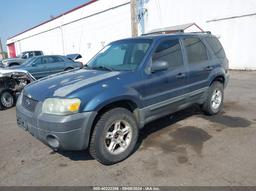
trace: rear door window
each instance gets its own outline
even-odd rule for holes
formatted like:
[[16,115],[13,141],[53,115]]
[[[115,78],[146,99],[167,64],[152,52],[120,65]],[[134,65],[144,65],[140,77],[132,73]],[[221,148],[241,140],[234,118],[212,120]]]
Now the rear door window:
[[51,56],[47,58],[47,63],[54,63],[58,62],[58,60],[55,56]]
[[205,46],[202,41],[198,38],[193,37],[191,38],[185,38],[184,41],[184,45],[186,49],[187,55],[188,60],[189,64],[196,64],[201,63],[208,60],[207,50]]

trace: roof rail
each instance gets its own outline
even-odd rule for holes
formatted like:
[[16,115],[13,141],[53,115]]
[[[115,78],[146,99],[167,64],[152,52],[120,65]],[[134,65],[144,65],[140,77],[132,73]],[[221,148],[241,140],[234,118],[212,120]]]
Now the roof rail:
[[189,23],[185,24],[179,25],[168,27],[162,28],[153,30],[147,33],[141,35],[144,36],[151,35],[162,34],[179,33],[179,32],[184,33],[186,29],[190,28],[190,27],[194,26],[201,32],[193,32],[196,33],[206,33],[210,34],[210,31],[205,31],[201,28],[195,23]]
[[193,33],[201,33],[212,34],[211,31],[204,31],[200,32],[190,32]]

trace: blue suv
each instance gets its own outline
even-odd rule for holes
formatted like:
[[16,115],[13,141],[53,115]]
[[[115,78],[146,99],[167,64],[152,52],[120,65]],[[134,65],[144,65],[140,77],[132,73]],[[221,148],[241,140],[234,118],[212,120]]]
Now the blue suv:
[[224,89],[228,81],[228,61],[222,46],[217,38],[209,33],[177,33],[165,35],[151,35],[119,40],[111,43],[102,50],[88,63],[86,68],[79,70],[75,70],[41,80],[26,86],[17,102],[17,121],[18,125],[28,131],[34,136],[55,150],[83,150],[88,148],[91,155],[100,162],[104,164],[113,164],[121,161],[128,157],[134,150],[138,137],[138,132],[145,124],[161,117],[185,108],[193,104],[199,104],[205,113],[211,115],[219,113],[223,106]]

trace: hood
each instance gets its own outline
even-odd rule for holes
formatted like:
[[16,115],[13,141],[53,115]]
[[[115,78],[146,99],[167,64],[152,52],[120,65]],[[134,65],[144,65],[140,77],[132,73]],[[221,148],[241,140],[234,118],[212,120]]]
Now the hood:
[[93,85],[102,81],[115,77],[120,74],[120,72],[114,71],[112,72],[106,71],[90,70],[82,69],[80,70],[76,70],[60,73],[56,75],[49,76],[45,78],[36,81],[28,85],[24,90],[24,94],[25,94],[34,99],[40,101],[42,101],[48,97],[68,97],[69,95],[82,88]]
[[31,82],[36,80],[28,71],[19,69],[0,69],[0,77],[10,77],[14,76],[27,75],[29,78]]
[[14,70],[18,69],[21,69],[26,68],[22,65],[14,65],[16,66],[7,67],[10,69],[16,69]]
[[0,77],[10,75],[16,73],[23,73],[27,74],[28,72],[24,70],[18,69],[9,69],[1,68],[0,71]]
[[2,60],[2,63],[4,67],[8,67],[9,64],[12,63],[16,62],[20,64],[24,62],[24,60],[20,58],[10,58]]
[[18,58],[9,58],[2,60],[3,64],[5,62],[10,62],[19,60],[19,61],[23,60],[23,59],[16,57]]

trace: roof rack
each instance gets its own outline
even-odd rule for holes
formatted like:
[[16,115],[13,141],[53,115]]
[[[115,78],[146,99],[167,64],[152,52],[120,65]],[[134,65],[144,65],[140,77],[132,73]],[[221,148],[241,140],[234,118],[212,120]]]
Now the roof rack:
[[194,33],[206,33],[211,34],[211,32],[209,31],[205,31],[201,28],[195,23],[189,23],[185,24],[179,25],[168,27],[162,28],[153,30],[147,33],[141,35],[144,36],[150,35],[163,34],[180,33],[178,32],[183,33],[184,33],[186,29],[187,29],[193,26],[197,28],[200,31],[198,32],[191,32]]
[[200,32],[189,32],[192,33],[202,33],[211,34],[211,31],[204,31]]

